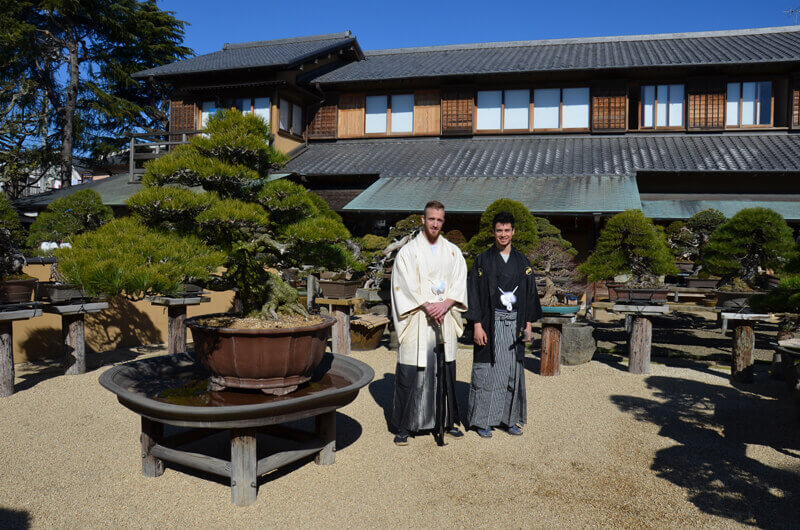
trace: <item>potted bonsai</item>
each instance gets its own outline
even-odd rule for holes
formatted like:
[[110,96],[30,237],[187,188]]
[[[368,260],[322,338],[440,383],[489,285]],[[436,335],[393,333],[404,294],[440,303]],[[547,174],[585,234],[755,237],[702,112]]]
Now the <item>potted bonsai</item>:
[[6,196],[0,193],[0,261],[0,300],[0,304],[16,304],[30,302],[36,283],[34,278],[21,272],[26,262],[18,248],[23,239],[21,225],[17,214]]
[[663,288],[663,276],[677,272],[673,257],[669,250],[665,235],[657,230],[650,219],[639,210],[628,210],[611,217],[600,233],[596,247],[586,262],[579,267],[579,271],[586,276],[589,281],[601,281],[624,280],[619,283],[608,284],[610,298],[614,301],[624,302],[659,303],[666,301],[667,290]]
[[[269,173],[284,163],[287,157],[270,147],[269,125],[259,117],[225,109],[210,118],[204,135],[196,136],[167,155],[148,164],[143,179],[144,188],[127,202],[143,234],[143,244],[160,237],[179,238],[197,249],[182,251],[185,258],[190,251],[206,259],[200,268],[217,272],[200,279],[199,270],[180,266],[164,267],[163,277],[172,284],[154,289],[166,294],[178,282],[197,280],[211,290],[235,290],[235,313],[208,315],[186,320],[193,334],[197,358],[210,371],[213,391],[228,387],[251,388],[274,394],[287,394],[309,379],[321,359],[333,318],[309,315],[299,301],[298,292],[271,271],[305,264],[332,269],[343,268],[354,259],[344,242],[351,237],[339,218],[322,200],[299,185],[283,179],[270,181]],[[203,192],[187,189],[200,186]],[[163,264],[152,262],[153,268]]]
[[[94,230],[113,219],[113,211],[103,204],[100,195],[94,190],[86,189],[55,200],[42,212],[37,217],[30,227],[27,242],[33,253],[44,256],[51,255],[53,251],[44,247],[50,245],[52,249],[58,248],[60,243],[70,245],[74,236]],[[79,286],[59,281],[57,270],[53,264],[53,276],[57,281],[37,282],[35,299],[57,304],[89,298],[88,293]]]
[[695,263],[696,270],[692,276],[686,279],[686,287],[703,288],[714,288],[718,285],[720,278],[711,274],[702,266],[702,257],[706,246],[711,236],[716,229],[727,220],[724,214],[718,210],[711,208],[697,213],[687,220],[686,227],[690,235],[690,248],[685,258]]
[[702,264],[705,270],[722,277],[721,284],[717,291],[718,305],[726,307],[746,307],[750,296],[763,293],[766,271],[771,270],[783,270],[789,262],[797,253],[792,231],[781,215],[772,210],[764,208],[750,208],[742,210],[717,228],[711,236],[702,254]]

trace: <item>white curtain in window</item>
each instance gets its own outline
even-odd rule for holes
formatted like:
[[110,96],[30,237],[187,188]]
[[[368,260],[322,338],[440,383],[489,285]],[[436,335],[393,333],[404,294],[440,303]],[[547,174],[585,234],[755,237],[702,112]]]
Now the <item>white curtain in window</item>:
[[772,82],[758,82],[758,103],[759,107],[758,112],[759,116],[758,123],[762,125],[767,125],[771,124],[771,114]]
[[668,125],[672,127],[678,127],[683,126],[684,102],[684,85],[678,84],[669,85],[669,116]]
[[655,86],[643,86],[641,90],[641,126],[646,127],[654,127],[655,94]]
[[504,94],[505,100],[504,105],[503,128],[507,130],[517,130],[521,129],[526,130],[529,128],[529,109],[530,95],[529,90],[506,90]]
[[501,127],[501,117],[502,91],[478,91],[477,100],[477,111],[476,128],[479,130],[499,130]]
[[740,88],[741,87],[740,83],[727,83],[727,90],[726,113],[726,126],[739,126],[739,110]]
[[589,87],[586,88],[564,88],[562,96],[563,105],[562,128],[589,128]]
[[366,112],[365,133],[385,133],[387,130],[387,96],[366,96]]
[[279,99],[279,129],[287,131],[290,129],[290,103],[284,99]]
[[756,125],[756,82],[747,82],[742,84],[742,118],[741,125]]
[[292,132],[296,134],[301,135],[303,130],[303,115],[302,106],[293,103],[292,120]]
[[666,127],[668,122],[668,113],[669,85],[658,85],[656,92],[656,126],[661,127]]
[[540,89],[534,90],[534,110],[533,123],[534,129],[555,129],[559,127],[559,107],[560,103],[561,89]]
[[271,122],[270,111],[270,97],[264,97],[260,98],[254,98],[254,114],[263,118],[267,122]]
[[413,94],[404,94],[400,95],[391,95],[391,131],[394,133],[409,133],[413,132],[413,120],[414,98]]
[[201,112],[201,128],[205,128],[206,125],[209,118],[216,110],[215,106],[215,102],[211,101],[207,101],[202,103]]

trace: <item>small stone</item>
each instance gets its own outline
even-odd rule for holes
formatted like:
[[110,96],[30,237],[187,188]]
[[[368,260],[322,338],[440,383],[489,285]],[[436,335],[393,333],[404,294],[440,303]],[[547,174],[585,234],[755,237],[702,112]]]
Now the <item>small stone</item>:
[[593,326],[582,323],[571,323],[563,325],[561,343],[561,363],[564,365],[578,365],[588,362],[592,357],[596,349],[596,341],[593,336]]

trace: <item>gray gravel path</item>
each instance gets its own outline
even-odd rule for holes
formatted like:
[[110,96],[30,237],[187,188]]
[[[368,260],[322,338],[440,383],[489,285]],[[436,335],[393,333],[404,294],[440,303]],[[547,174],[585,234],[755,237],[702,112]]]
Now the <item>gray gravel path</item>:
[[[530,422],[521,438],[498,432],[487,441],[470,432],[465,438],[438,449],[431,436],[416,437],[408,447],[395,447],[385,421],[391,402],[395,354],[384,348],[354,355],[374,367],[377,379],[338,414],[339,444],[335,466],[320,467],[308,461],[262,479],[257,503],[244,509],[231,506],[227,484],[169,468],[161,478],[152,479],[141,476],[138,443],[139,419],[96,382],[104,366],[82,376],[55,376],[35,366],[20,370],[16,395],[0,400],[0,528],[30,525],[35,528],[166,527],[454,527],[458,526],[547,528],[562,527],[684,528],[745,526],[778,527],[797,525],[800,502],[800,428],[785,384],[770,379],[761,365],[754,385],[732,387],[726,369],[707,364],[678,367],[654,364],[649,376],[635,376],[625,372],[625,359],[612,356],[577,367],[562,367],[561,377],[540,378],[536,358],[526,359]],[[463,349],[458,356],[458,393],[465,408],[472,353]],[[122,360],[138,353],[122,353],[115,358]]]

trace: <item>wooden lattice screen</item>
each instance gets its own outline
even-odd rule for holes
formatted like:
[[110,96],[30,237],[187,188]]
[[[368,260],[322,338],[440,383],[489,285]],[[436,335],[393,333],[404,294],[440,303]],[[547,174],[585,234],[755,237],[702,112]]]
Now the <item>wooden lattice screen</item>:
[[170,131],[185,130],[195,130],[195,120],[196,108],[193,102],[188,102],[180,100],[172,100],[170,107]]
[[308,137],[317,139],[330,138],[335,138],[337,134],[337,112],[338,114],[337,99],[328,97],[321,106],[310,109],[310,122],[307,129]]
[[474,90],[466,88],[449,88],[442,91],[441,114],[441,127],[443,135],[449,135],[472,134],[473,130],[473,108]]
[[800,128],[800,81],[795,81],[792,87],[792,91],[791,124],[792,128]]
[[720,129],[724,128],[725,118],[725,109],[726,97],[724,84],[720,81],[714,80],[693,82],[688,88],[687,123],[689,129],[699,130]]
[[600,88],[592,90],[592,130],[598,130],[609,131],[618,130],[622,131],[626,130],[626,112],[627,102],[626,91],[625,87],[616,87],[614,88]]

